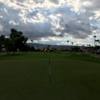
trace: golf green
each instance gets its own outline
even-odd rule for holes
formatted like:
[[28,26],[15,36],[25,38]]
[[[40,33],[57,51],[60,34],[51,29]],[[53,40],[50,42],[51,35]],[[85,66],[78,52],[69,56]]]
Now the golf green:
[[100,100],[100,59],[98,56],[98,58],[92,55],[88,54],[71,53],[61,52],[49,53],[37,52],[35,53],[24,53],[8,55],[1,55],[0,58],[0,100]]

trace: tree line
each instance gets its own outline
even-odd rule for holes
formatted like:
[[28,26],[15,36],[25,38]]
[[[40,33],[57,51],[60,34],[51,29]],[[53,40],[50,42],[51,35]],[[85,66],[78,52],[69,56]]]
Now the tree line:
[[[17,30],[13,28],[12,28],[10,32],[10,35],[8,37],[4,35],[0,35],[0,52],[4,52],[2,51],[7,52],[13,52],[28,51],[39,51],[35,49],[34,46],[31,46],[27,44],[27,42],[28,38],[23,35],[23,32]],[[91,50],[96,51],[98,49],[100,49],[100,46],[97,45],[98,42],[100,45],[100,40],[97,39],[95,35],[94,37],[94,47],[89,46],[88,48],[90,52]],[[71,47],[72,46],[70,51],[78,51],[79,52],[81,50],[79,46],[74,46],[72,41]],[[50,46],[46,46],[48,47],[45,49],[42,50],[44,51],[52,51]],[[69,40],[68,39],[67,43],[71,42]],[[55,51],[55,49],[52,50]],[[86,50],[86,47],[85,48]]]
[[11,32],[9,36],[8,37],[4,35],[1,35],[0,38],[0,51],[13,52],[22,51],[26,51],[30,49],[30,47],[26,44],[28,43],[26,43],[28,38],[23,35],[23,32],[19,31],[18,31],[15,29],[11,29]]

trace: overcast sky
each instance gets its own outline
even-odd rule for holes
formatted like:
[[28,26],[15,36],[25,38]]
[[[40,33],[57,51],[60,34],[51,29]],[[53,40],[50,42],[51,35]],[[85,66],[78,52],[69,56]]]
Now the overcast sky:
[[9,34],[11,28],[15,28],[19,30],[24,32],[28,37],[35,40],[35,42],[45,43],[56,44],[68,44],[67,41],[68,39],[76,43],[74,44],[86,44],[93,43],[93,39],[92,35],[96,33],[99,37],[100,29],[100,0],[0,0],[0,34]]

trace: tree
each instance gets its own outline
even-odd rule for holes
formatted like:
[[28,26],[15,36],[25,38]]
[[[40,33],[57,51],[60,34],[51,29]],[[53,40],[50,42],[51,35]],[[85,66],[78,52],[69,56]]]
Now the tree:
[[74,42],[71,42],[72,46],[74,45]]
[[96,35],[93,36],[94,40],[94,46],[96,46]]
[[97,46],[100,46],[100,40],[98,39],[95,40],[95,41],[97,44]]
[[67,44],[69,44],[69,42],[71,41],[67,40]]
[[12,42],[10,38],[6,38],[5,40],[5,44],[4,42],[5,46],[6,52],[8,52],[12,51]]
[[1,52],[4,46],[5,37],[6,36],[2,35],[0,37],[0,50]]
[[96,35],[92,36],[94,37],[94,46],[99,46],[100,44],[100,40],[96,38],[98,37]]
[[24,51],[26,47],[26,43],[27,39],[23,34],[22,32],[18,31],[15,29],[11,29],[11,31],[10,38],[8,39],[10,39],[9,42],[11,46],[11,50],[14,51]]

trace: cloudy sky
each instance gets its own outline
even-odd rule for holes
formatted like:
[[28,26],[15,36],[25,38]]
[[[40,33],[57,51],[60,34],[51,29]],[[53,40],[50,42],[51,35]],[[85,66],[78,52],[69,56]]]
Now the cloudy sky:
[[70,40],[76,44],[86,44],[93,43],[93,34],[97,34],[99,37],[100,29],[100,4],[99,2],[100,0],[0,0],[0,34],[9,34],[11,28],[15,28],[19,30],[24,32],[24,34],[30,38],[35,40],[34,42],[44,43],[57,44],[68,44],[66,40]]

